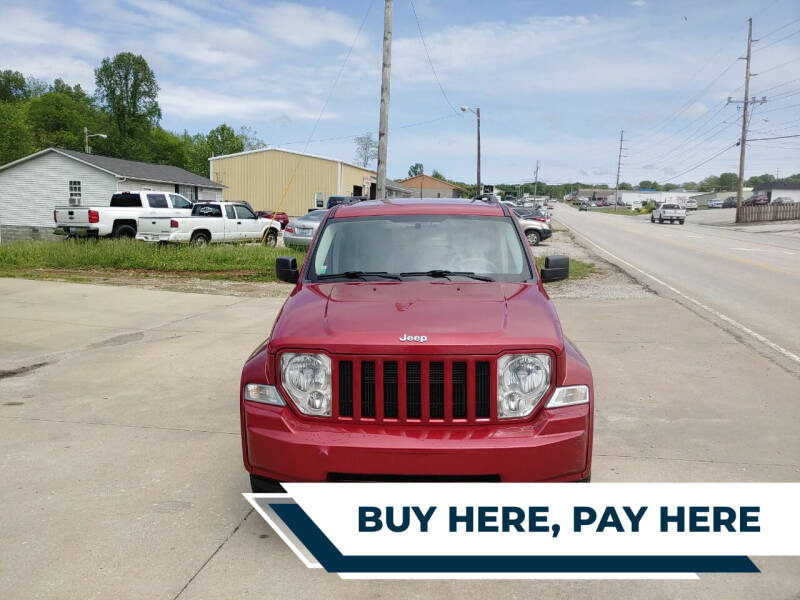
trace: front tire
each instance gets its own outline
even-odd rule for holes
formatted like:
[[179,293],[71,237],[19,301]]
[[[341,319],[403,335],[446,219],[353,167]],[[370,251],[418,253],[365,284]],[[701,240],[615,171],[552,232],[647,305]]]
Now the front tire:
[[197,233],[192,236],[190,243],[194,246],[200,247],[205,246],[210,242],[209,238],[207,234],[203,233]]
[[685,220],[679,220],[679,224],[682,225],[685,223]]
[[650,223],[651,221],[651,223],[655,223],[655,218],[651,215]]
[[265,237],[265,245],[268,246],[273,247],[277,246],[277,233],[272,229],[268,231]]
[[534,230],[526,233],[526,237],[530,245],[535,246],[539,244],[540,240],[540,236],[538,232]]

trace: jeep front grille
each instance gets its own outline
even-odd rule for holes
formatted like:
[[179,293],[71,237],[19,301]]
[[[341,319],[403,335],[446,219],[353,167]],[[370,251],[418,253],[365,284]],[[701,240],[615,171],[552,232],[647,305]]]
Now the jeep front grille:
[[364,359],[347,356],[333,357],[333,388],[334,392],[333,417],[339,420],[373,422],[482,422],[497,419],[493,399],[495,395],[494,357],[390,356],[371,357]]

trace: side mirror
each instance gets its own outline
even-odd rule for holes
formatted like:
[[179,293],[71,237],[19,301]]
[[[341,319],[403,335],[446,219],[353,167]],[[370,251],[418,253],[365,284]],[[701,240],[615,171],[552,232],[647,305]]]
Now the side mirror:
[[569,278],[569,257],[562,255],[546,256],[544,266],[540,272],[542,283],[561,280]]
[[278,280],[290,283],[296,283],[299,278],[299,273],[296,257],[281,256],[276,258],[276,276]]

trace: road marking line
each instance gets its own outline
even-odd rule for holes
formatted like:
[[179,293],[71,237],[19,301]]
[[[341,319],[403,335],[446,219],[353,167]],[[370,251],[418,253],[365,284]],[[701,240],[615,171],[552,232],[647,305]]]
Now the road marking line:
[[733,319],[686,294],[660,279],[617,256],[589,239],[585,235],[572,231],[578,235],[595,247],[619,262],[624,264],[668,289],[679,296],[692,303],[750,336],[787,358],[799,364],[800,364],[800,356],[795,354]]
[[775,250],[769,249],[750,248],[738,247],[733,247],[728,249],[732,250],[750,252],[759,252],[778,253],[782,253],[792,255],[796,253],[789,251],[785,250],[773,249]]

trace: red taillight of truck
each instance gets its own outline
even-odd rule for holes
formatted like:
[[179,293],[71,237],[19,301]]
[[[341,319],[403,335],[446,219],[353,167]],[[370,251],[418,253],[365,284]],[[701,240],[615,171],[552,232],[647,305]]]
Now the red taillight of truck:
[[294,233],[294,228],[291,226],[287,225],[285,228],[285,231],[288,233]]
[[535,219],[536,221],[546,223],[546,218],[542,217],[535,217]]
[[54,222],[57,222],[57,212],[55,209],[53,212],[53,218]]
[[170,227],[173,228],[178,228],[179,226],[178,220],[172,219],[170,221]]
[[88,219],[89,223],[98,223],[99,221],[99,212],[95,210],[90,209],[88,212]]

